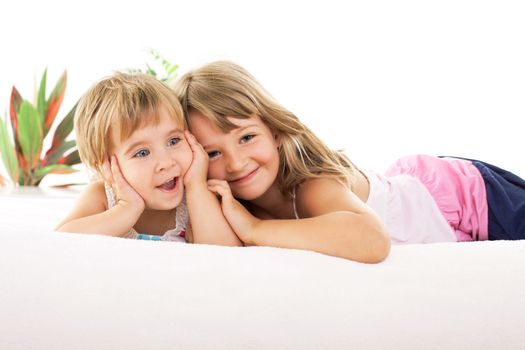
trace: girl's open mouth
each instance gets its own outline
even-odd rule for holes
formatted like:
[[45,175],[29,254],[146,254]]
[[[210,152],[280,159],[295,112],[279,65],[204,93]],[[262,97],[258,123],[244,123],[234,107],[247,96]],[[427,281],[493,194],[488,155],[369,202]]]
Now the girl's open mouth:
[[163,191],[168,192],[174,190],[177,184],[177,177],[170,179],[161,185],[156,188],[158,188]]

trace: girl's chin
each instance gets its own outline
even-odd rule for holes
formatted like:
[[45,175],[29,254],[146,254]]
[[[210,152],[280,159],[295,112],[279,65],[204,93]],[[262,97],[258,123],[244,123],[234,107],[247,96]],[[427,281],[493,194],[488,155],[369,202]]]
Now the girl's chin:
[[[148,203],[147,200],[146,204],[150,209],[159,210],[171,210],[177,207],[181,204],[183,196],[182,192],[180,193],[176,192],[168,195],[169,196],[162,196],[165,198],[156,198]],[[165,193],[162,194],[166,195]]]
[[178,207],[181,203],[181,201],[176,202],[178,203],[161,204],[163,205],[157,203],[150,205],[147,206],[147,208],[151,210],[162,211],[167,211],[172,210]]
[[239,191],[238,193],[234,192],[232,193],[234,197],[241,200],[250,201],[255,200],[260,197],[261,197],[263,193],[256,192],[252,191]]

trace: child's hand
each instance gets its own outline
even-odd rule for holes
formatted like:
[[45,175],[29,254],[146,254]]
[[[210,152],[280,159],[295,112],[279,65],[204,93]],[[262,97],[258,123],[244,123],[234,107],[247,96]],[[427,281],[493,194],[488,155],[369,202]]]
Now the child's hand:
[[109,184],[115,193],[117,204],[126,205],[137,209],[141,214],[145,207],[145,203],[143,199],[126,180],[120,170],[116,156],[112,156],[102,164],[102,175],[105,182]]
[[252,215],[244,206],[233,197],[231,190],[227,182],[223,180],[210,179],[208,182],[208,189],[213,192],[219,195],[223,214],[241,241],[246,245],[252,245],[252,240],[251,238],[257,224],[260,220]]
[[186,130],[185,132],[185,136],[190,146],[193,153],[193,159],[191,164],[189,168],[184,176],[184,185],[186,186],[197,183],[201,183],[205,185],[207,180],[208,160],[208,156],[203,147],[199,144],[194,136],[190,132]]

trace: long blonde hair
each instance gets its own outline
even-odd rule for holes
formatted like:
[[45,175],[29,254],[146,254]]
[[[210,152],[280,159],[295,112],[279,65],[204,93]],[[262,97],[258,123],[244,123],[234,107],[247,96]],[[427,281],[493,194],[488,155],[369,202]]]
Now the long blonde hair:
[[351,188],[355,168],[348,158],[341,152],[331,150],[307,127],[291,112],[279,104],[258,82],[251,74],[237,64],[226,61],[216,61],[208,64],[187,73],[177,80],[173,88],[181,103],[186,119],[193,108],[201,113],[224,132],[228,132],[237,127],[227,119],[232,117],[245,119],[257,114],[271,131],[277,134],[280,140],[279,154],[280,166],[277,180],[280,190],[284,194],[290,194],[297,185],[310,178],[316,178],[328,176],[336,178]]
[[[140,73],[132,74],[117,72],[111,76],[104,78],[92,86],[81,98],[75,113],[74,126],[80,156],[84,164],[96,171],[100,171],[100,167],[109,154],[113,142],[127,139],[137,128],[150,124],[157,125],[160,119],[158,111],[164,107],[175,122],[185,129],[186,125],[181,105],[173,92],[168,86],[151,76]],[[110,136],[114,136],[117,140],[112,140]]]

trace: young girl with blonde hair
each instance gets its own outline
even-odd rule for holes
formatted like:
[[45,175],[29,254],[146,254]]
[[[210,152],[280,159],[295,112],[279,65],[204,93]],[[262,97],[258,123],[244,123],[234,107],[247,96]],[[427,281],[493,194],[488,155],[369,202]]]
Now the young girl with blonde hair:
[[183,107],[190,129],[209,155],[208,182],[210,189],[220,195],[223,213],[240,239],[246,244],[306,249],[363,262],[380,262],[389,254],[390,243],[417,243],[495,239],[525,239],[525,181],[506,171],[480,161],[419,155],[400,158],[384,176],[358,168],[341,153],[331,150],[292,113],[278,103],[245,69],[231,62],[218,61],[191,71],[178,79],[174,88]]
[[102,234],[121,237],[155,240],[183,241],[229,245],[241,244],[222,214],[220,205],[215,195],[207,189],[206,176],[208,163],[206,153],[187,130],[181,106],[173,92],[165,84],[146,74],[116,73],[98,82],[85,93],[77,107],[74,121],[78,147],[82,161],[98,175],[99,179],[90,183],[81,195],[72,211],[58,226],[58,231]]
[[[241,67],[229,62],[216,62],[186,74],[177,81],[174,87],[183,107],[190,129],[209,155],[208,179],[211,190],[221,195],[223,213],[238,236],[246,245],[261,245],[305,249],[364,262],[380,262],[388,255],[390,244],[385,228],[378,216],[364,203],[368,194],[366,179],[343,154],[332,151],[293,114],[281,106]],[[242,201],[245,208],[230,196],[230,187],[234,196]]]

